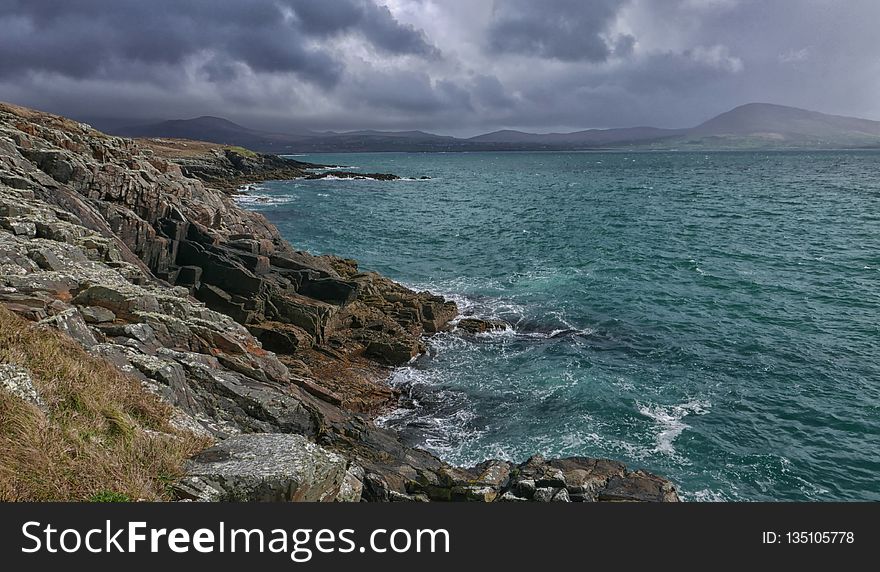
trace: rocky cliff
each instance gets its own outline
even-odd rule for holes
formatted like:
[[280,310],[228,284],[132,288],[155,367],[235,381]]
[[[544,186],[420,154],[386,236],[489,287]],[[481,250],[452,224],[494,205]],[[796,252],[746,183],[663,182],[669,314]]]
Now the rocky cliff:
[[176,426],[213,438],[218,444],[193,458],[174,488],[177,497],[198,499],[325,500],[678,500],[673,486],[664,479],[609,461],[581,458],[546,461],[537,456],[520,465],[494,460],[469,469],[451,467],[424,451],[404,446],[393,432],[375,426],[369,416],[397,398],[383,382],[391,366],[404,364],[423,350],[423,338],[447,327],[458,313],[455,304],[426,292],[413,292],[376,273],[361,271],[355,261],[297,251],[259,214],[237,208],[226,191],[243,180],[306,177],[305,165],[240,149],[210,148],[196,160],[188,153],[163,152],[155,146],[106,135],[68,119],[0,103],[0,302],[22,317],[66,333],[92,354],[108,361],[173,406]]

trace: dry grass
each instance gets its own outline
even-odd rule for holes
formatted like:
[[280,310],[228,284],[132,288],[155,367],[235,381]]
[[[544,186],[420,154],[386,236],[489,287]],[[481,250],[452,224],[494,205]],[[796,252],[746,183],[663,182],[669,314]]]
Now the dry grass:
[[106,361],[91,357],[77,345],[53,330],[35,326],[19,318],[0,306],[0,362],[26,367],[32,372],[36,388],[48,408],[48,413],[0,389],[0,501],[88,500],[94,498],[120,498],[161,500],[167,497],[167,484],[179,475],[184,460],[208,444],[203,439],[169,426],[170,407],[143,389],[138,381],[125,375]]
[[[47,127],[77,132],[81,130],[80,123],[71,119],[58,115],[29,108],[6,102],[0,102],[0,112],[6,112],[17,116],[27,121],[35,122]],[[105,134],[91,129],[90,134],[95,137],[107,137]]]
[[154,156],[170,160],[182,158],[202,158],[213,159],[214,153],[227,149],[234,150],[244,155],[248,153],[255,155],[255,153],[243,148],[208,142],[176,138],[135,138],[139,147],[149,149],[153,151]]

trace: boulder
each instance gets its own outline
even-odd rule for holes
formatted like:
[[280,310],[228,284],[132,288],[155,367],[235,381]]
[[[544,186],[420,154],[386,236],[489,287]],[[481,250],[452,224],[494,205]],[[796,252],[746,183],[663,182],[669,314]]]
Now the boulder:
[[[307,501],[330,502],[336,500],[346,483],[348,464],[345,459],[298,435],[286,434],[249,434],[232,437],[198,454],[187,463],[185,476],[174,486],[179,498],[203,501],[244,501],[253,502],[286,501]],[[349,491],[346,498],[351,499],[355,492]],[[345,487],[353,486],[350,480]]]
[[604,489],[612,477],[623,477],[626,473],[626,468],[624,464],[619,462],[605,459],[597,459],[581,457],[550,460],[548,465],[561,471],[567,489],[570,494],[580,495],[580,500],[595,501],[598,492]]
[[96,324],[112,322],[116,319],[116,315],[111,310],[98,306],[86,306],[80,308],[80,312],[86,322],[90,324]]
[[147,295],[143,292],[128,288],[123,289],[104,285],[96,285],[88,288],[76,295],[72,301],[76,306],[98,306],[109,310],[118,316],[128,319],[136,319],[136,312],[159,312],[160,308],[157,298],[152,295]]
[[638,470],[622,476],[615,476],[610,479],[606,488],[598,493],[598,500],[602,501],[645,502],[675,502],[679,500],[674,486],[667,480],[644,471]]
[[43,248],[33,250],[29,254],[30,258],[43,270],[52,271],[59,271],[64,269],[64,264],[55,253],[48,249]]
[[98,342],[84,320],[78,309],[71,308],[41,321],[38,324],[51,326],[68,335],[86,348],[94,347]]

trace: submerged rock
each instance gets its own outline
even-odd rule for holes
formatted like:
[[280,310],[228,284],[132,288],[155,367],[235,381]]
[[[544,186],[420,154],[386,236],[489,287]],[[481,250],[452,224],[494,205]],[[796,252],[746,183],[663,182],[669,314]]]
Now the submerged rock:
[[401,179],[396,175],[388,173],[356,173],[352,172],[331,170],[318,173],[311,173],[303,177],[308,180],[314,180],[330,178],[363,180],[368,179],[386,181]]
[[463,318],[456,324],[456,328],[472,334],[484,333],[494,331],[504,331],[510,328],[509,324],[501,320],[493,319],[470,318]]

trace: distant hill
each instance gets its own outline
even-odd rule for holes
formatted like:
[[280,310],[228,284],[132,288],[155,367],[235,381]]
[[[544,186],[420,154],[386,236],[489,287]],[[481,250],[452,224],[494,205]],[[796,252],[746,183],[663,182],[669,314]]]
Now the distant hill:
[[880,145],[880,122],[850,117],[831,115],[802,109],[771,104],[751,103],[721,114],[686,132],[685,139],[689,142],[743,144],[758,146],[762,143],[780,146],[807,147],[852,147]]
[[256,150],[271,152],[280,152],[285,150],[285,146],[311,134],[279,134],[250,129],[223,118],[210,116],[202,116],[193,119],[177,120],[169,120],[156,123],[115,128],[112,133],[124,136],[154,138],[158,137],[186,139],[247,147]]
[[388,131],[364,130],[345,132],[318,132],[274,133],[247,128],[222,118],[207,116],[183,120],[173,120],[118,128],[119,120],[108,131],[115,134],[134,137],[185,138],[246,147],[258,151],[274,153],[393,151],[427,152],[446,151],[535,150],[584,150],[606,148],[682,149],[807,148],[847,148],[880,147],[880,122],[850,117],[832,115],[774,104],[750,103],[721,114],[693,128],[673,129],[642,127],[585,130],[566,133],[539,134],[510,130],[502,130],[465,139],[438,135],[422,131]]
[[499,131],[470,138],[470,142],[491,143],[537,144],[547,146],[560,145],[568,145],[572,146],[583,145],[592,146],[660,140],[682,134],[685,130],[664,129],[649,127],[634,127],[632,128],[602,129],[593,129],[568,133],[535,134],[518,131],[507,130]]

